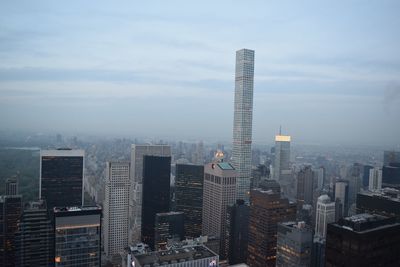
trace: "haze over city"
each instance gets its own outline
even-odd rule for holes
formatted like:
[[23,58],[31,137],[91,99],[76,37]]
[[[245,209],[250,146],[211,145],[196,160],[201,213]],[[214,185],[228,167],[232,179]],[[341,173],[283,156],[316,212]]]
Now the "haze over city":
[[333,2],[299,1],[274,2],[269,1],[233,2],[227,1],[190,3],[182,1],[114,2],[84,1],[61,2],[47,1],[1,1],[0,6],[0,111],[1,129],[30,131],[135,136],[162,136],[166,138],[186,138],[230,141],[232,137],[235,61],[235,51],[242,48],[255,49],[253,142],[258,143],[270,143],[282,124],[284,133],[292,135],[294,142],[325,144],[365,144],[398,147],[400,104],[400,70],[399,1],[337,1]]

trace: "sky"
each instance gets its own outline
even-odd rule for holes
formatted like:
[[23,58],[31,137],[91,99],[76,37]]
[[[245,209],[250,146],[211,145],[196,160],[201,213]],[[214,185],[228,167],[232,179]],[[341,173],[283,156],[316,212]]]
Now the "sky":
[[255,144],[271,144],[281,124],[284,133],[291,135],[293,142],[308,144],[364,144],[400,147],[400,1],[373,0],[369,1],[106,1],[0,1],[0,125],[3,130],[27,130],[70,134],[89,133],[103,135],[144,136],[168,139],[184,139],[218,141],[230,141],[232,137],[234,88],[235,51],[244,48],[255,50],[253,137]]

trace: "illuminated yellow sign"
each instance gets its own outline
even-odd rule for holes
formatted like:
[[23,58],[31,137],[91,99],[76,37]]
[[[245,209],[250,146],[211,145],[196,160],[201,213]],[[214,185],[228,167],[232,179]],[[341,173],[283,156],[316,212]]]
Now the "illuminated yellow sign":
[[291,140],[291,136],[280,135],[276,135],[275,140],[275,141],[286,142],[290,142]]

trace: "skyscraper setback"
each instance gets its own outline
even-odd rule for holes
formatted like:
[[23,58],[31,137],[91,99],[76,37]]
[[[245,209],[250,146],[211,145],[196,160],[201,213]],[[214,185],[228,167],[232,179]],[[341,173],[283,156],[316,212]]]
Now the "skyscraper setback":
[[235,88],[234,113],[233,138],[232,163],[238,174],[236,185],[236,198],[248,200],[249,198],[251,171],[251,161],[252,125],[253,103],[254,66],[254,50],[242,49],[236,52]]

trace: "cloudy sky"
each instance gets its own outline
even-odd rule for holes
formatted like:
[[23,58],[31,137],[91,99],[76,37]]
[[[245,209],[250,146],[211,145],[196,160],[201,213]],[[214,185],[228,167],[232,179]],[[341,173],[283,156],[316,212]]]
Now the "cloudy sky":
[[70,133],[89,133],[135,137],[144,135],[171,138],[217,140],[230,141],[232,134],[235,50],[247,48],[256,50],[254,102],[253,138],[256,143],[271,143],[280,126],[299,143],[364,144],[399,146],[400,140],[400,1],[347,1],[195,1],[123,1],[10,1],[0,1],[0,121],[2,129]]

